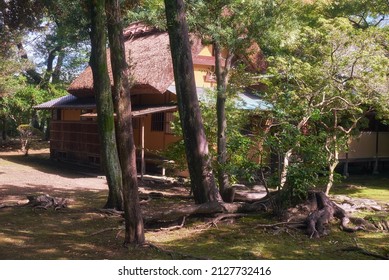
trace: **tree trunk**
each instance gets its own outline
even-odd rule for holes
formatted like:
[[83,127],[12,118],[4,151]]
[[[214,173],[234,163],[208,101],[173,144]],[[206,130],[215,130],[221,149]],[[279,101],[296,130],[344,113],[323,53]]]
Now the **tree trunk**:
[[285,154],[283,158],[282,171],[281,169],[280,178],[280,189],[283,189],[287,181],[288,170],[291,159],[291,157],[293,153],[293,148],[290,148]]
[[6,118],[3,118],[2,121],[3,124],[2,129],[2,140],[6,141],[7,139],[7,123]]
[[182,127],[186,153],[191,182],[191,186],[196,203],[203,203],[213,201],[221,201],[221,197],[216,185],[210,162],[208,147],[197,96],[193,64],[184,4],[183,0],[165,0],[165,7],[173,64],[179,112]]
[[101,151],[102,157],[102,165],[106,174],[109,191],[108,199],[105,208],[111,208],[119,210],[123,210],[122,189],[122,177],[116,142],[113,104],[111,92],[111,83],[108,75],[106,49],[105,16],[104,10],[105,8],[105,0],[90,0],[91,26],[91,31],[90,35],[92,48],[91,53],[90,64],[92,69],[94,82],[93,87],[96,100]]
[[[283,161],[282,170],[280,174],[280,184],[279,189],[281,189],[282,190],[287,182],[288,169],[292,158],[293,153],[296,147],[297,147],[301,144],[300,143],[298,140],[293,146],[293,147],[288,150],[285,154],[283,158]],[[303,119],[298,123],[296,128],[299,131],[305,126],[308,121],[310,117],[303,117]]]
[[50,78],[52,77],[53,71],[53,66],[54,60],[57,56],[57,53],[63,48],[60,46],[56,46],[55,48],[50,51],[48,58],[46,72],[44,76],[44,81],[45,83],[49,83]]
[[333,218],[338,218],[341,222],[340,226],[342,230],[349,232],[354,232],[364,228],[361,226],[353,227],[349,227],[348,224],[350,220],[344,210],[333,202],[322,192],[313,192],[313,191],[308,194],[311,207],[310,211],[312,211],[306,219],[307,230],[307,234],[312,238],[313,237],[318,238],[324,235],[328,234],[327,226]]
[[[35,67],[32,66],[25,70],[27,75],[31,80],[34,84],[40,84],[42,81],[43,80],[40,74],[36,71]],[[20,58],[24,60],[28,61],[28,56],[26,51],[23,45],[20,41],[17,45],[17,46],[19,53]]]
[[111,54],[112,73],[114,82],[113,91],[117,116],[117,134],[119,155],[123,179],[123,195],[125,219],[125,244],[143,244],[145,241],[143,220],[139,201],[137,177],[136,162],[136,152],[133,132],[131,110],[131,101],[128,66],[125,57],[125,52],[123,32],[121,21],[120,6],[118,0],[107,0],[106,4],[107,22]]
[[334,178],[335,170],[339,162],[339,154],[338,149],[336,132],[334,132],[334,136],[333,134],[331,141],[330,139],[330,144],[332,141],[333,147],[332,152],[330,147],[328,147],[328,151],[329,150],[331,154],[328,163],[329,171],[329,175],[325,193],[328,197],[330,191],[333,186],[334,182]]
[[225,167],[227,160],[227,139],[226,135],[227,127],[226,110],[225,106],[226,100],[226,95],[228,79],[228,74],[231,63],[231,59],[227,59],[223,70],[221,64],[222,58],[221,51],[219,43],[215,42],[214,44],[215,56],[215,68],[217,83],[217,99],[216,103],[217,119],[217,148],[218,170],[217,174],[220,192],[225,202],[229,200],[226,196],[229,188],[230,188],[229,177],[225,169]]
[[61,70],[63,63],[65,55],[64,52],[60,52],[58,56],[56,65],[54,70],[52,74],[52,83],[55,84],[60,82],[60,78]]

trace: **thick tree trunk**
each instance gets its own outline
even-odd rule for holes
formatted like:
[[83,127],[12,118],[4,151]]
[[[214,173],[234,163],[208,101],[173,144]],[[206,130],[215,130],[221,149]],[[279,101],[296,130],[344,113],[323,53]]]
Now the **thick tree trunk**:
[[221,197],[216,185],[210,162],[208,147],[197,96],[192,57],[187,24],[186,20],[184,2],[181,0],[165,0],[165,7],[170,44],[172,56],[179,112],[182,127],[189,172],[190,173],[191,185],[196,203],[203,203],[213,201],[221,201]]
[[328,234],[327,226],[333,218],[338,218],[341,222],[341,229],[348,232],[353,232],[358,230],[363,229],[363,226],[351,227],[347,226],[350,220],[344,210],[333,202],[322,192],[309,192],[309,198],[311,206],[311,211],[312,211],[306,220],[307,229],[307,233],[311,238],[313,237],[318,238],[324,235]]
[[51,78],[53,73],[53,69],[54,59],[58,56],[58,52],[61,51],[62,47],[60,46],[58,46],[51,50],[49,54],[47,63],[46,74],[44,75],[44,79],[47,84]]
[[61,52],[58,54],[57,61],[56,65],[52,74],[52,83],[54,83],[55,84],[60,82],[61,68],[62,68],[65,55],[63,52]]
[[[26,71],[27,76],[31,79],[32,82],[36,84],[40,84],[42,81],[43,80],[40,74],[36,71],[35,67],[31,66],[33,67],[28,68]],[[17,45],[19,53],[20,58],[24,60],[28,60],[28,56],[26,51],[23,45],[20,41]]]
[[105,0],[90,0],[91,24],[91,33],[90,33],[92,49],[90,63],[92,69],[94,82],[93,88],[96,100],[102,160],[102,165],[106,174],[109,191],[108,199],[105,208],[111,208],[119,210],[123,210],[122,189],[122,177],[116,142],[113,104],[111,92],[111,83],[108,75],[106,49],[105,16]]
[[121,22],[120,6],[118,0],[106,0],[106,5],[107,21],[111,55],[112,72],[114,83],[113,91],[117,116],[117,132],[119,156],[120,160],[123,179],[123,195],[125,219],[125,244],[143,244],[145,241],[143,220],[139,201],[137,177],[136,162],[136,152],[133,132],[131,110],[131,101],[128,66],[125,57],[125,52],[123,32]]

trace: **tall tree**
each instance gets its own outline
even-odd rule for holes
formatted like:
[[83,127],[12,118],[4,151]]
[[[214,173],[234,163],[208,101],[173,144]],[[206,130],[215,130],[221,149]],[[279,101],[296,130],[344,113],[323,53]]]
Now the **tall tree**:
[[120,5],[118,0],[106,0],[106,4],[107,22],[109,38],[113,80],[114,80],[113,92],[117,117],[117,127],[116,125],[118,147],[123,183],[123,195],[125,219],[125,244],[141,244],[145,241],[143,220],[139,202],[136,162],[136,151],[133,132],[132,122],[130,89],[129,68],[126,59],[122,24],[121,19]]
[[100,139],[100,143],[102,156],[102,164],[106,175],[109,188],[109,193],[107,202],[105,208],[113,208],[119,210],[123,210],[122,187],[122,176],[116,141],[113,103],[111,91],[111,83],[108,75],[106,45],[107,42],[106,31],[105,0],[89,0],[89,8],[91,19],[91,31],[90,35],[92,48],[90,62],[93,74],[93,89],[95,94],[98,118],[98,123]]
[[[329,170],[327,186],[327,194],[334,181],[334,170],[338,163],[338,154],[344,147],[351,133],[356,129],[366,113],[374,109],[382,111],[382,104],[387,104],[388,96],[388,85],[387,75],[388,64],[387,47],[382,43],[386,37],[384,29],[376,26],[365,28],[356,28],[354,23],[344,18],[328,18],[320,6],[311,3],[300,6],[305,13],[299,15],[300,21],[295,30],[281,35],[286,37],[283,45],[279,47],[279,52],[269,59],[268,75],[265,81],[269,86],[264,98],[270,98],[269,101],[274,105],[275,117],[279,122],[276,133],[272,135],[273,139],[277,136],[278,141],[271,143],[273,147],[277,147],[283,161],[279,175],[279,186],[289,193],[296,193],[300,190],[303,198],[306,194],[306,190],[314,185],[315,179],[323,178],[323,170]],[[318,168],[307,173],[307,163],[311,163],[314,158]]]
[[219,188],[222,195],[227,191],[230,186],[229,177],[226,168],[228,158],[227,149],[227,119],[226,104],[227,96],[231,94],[231,88],[229,84],[230,71],[233,66],[233,60],[237,65],[239,55],[243,57],[250,43],[247,34],[247,26],[244,17],[249,15],[242,12],[247,5],[239,0],[214,0],[210,1],[197,1],[193,6],[195,20],[194,25],[197,31],[203,38],[207,42],[211,43],[214,47],[215,61],[215,69],[217,96],[216,101],[217,133],[217,175]]
[[190,176],[192,189],[196,203],[202,203],[214,201],[221,201],[221,197],[216,185],[210,162],[207,139],[205,134],[198,101],[194,76],[194,72],[193,63],[184,3],[182,0],[165,0],[165,7],[168,31],[170,40],[170,45],[172,56],[179,112],[183,133],[186,154]]

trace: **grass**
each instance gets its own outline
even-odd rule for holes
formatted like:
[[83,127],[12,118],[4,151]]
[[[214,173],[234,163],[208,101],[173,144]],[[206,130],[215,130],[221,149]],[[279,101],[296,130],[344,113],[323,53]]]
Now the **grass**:
[[378,202],[389,203],[389,174],[384,174],[382,175],[376,175],[354,176],[347,179],[341,184],[333,188],[332,193],[335,194],[341,194],[359,198],[367,198],[375,200]]
[[[259,224],[266,224],[278,222],[266,213],[245,217],[230,223],[221,223],[206,230],[201,219],[191,219],[185,227],[177,231],[146,232],[146,240],[166,251],[161,251],[151,248],[122,248],[123,232],[118,229],[122,224],[122,219],[102,214],[98,210],[104,203],[107,195],[106,191],[95,191],[80,190],[77,194],[77,198],[70,208],[59,211],[47,210],[34,210],[24,207],[0,208],[0,259],[173,259],[182,259],[184,254],[198,258],[223,259],[376,259],[356,252],[343,251],[348,247],[357,245],[366,250],[385,256],[389,254],[389,232],[363,232],[347,233],[342,231],[334,224],[329,235],[319,239],[311,239],[299,230],[272,229],[254,228]],[[357,197],[370,198],[385,203],[389,203],[389,177],[383,175],[378,177],[368,176],[353,177],[333,188],[333,193]],[[146,207],[155,211],[170,204],[172,208],[180,201],[164,199],[154,199]],[[389,219],[388,212],[383,211],[378,213],[364,212],[364,216],[381,219]]]
[[299,231],[290,230],[256,229],[255,225],[276,222],[264,214],[240,219],[236,222],[231,224],[221,224],[206,230],[198,228],[200,221],[193,221],[186,227],[180,230],[168,232],[154,232],[150,231],[146,233],[147,241],[167,250],[175,252],[171,255],[151,248],[134,248],[126,249],[122,247],[123,233],[117,235],[120,230],[112,230],[94,234],[105,229],[119,228],[122,222],[120,218],[114,217],[108,217],[91,208],[91,200],[96,206],[104,204],[105,193],[83,192],[79,196],[83,198],[72,208],[61,211],[47,211],[21,207],[15,208],[7,208],[0,211],[0,259],[172,259],[181,259],[183,254],[199,258],[224,259],[375,259],[355,252],[346,252],[341,250],[357,244],[366,250],[385,255],[389,253],[388,243],[389,239],[388,233],[369,233],[365,232],[347,233],[340,231],[335,224],[329,236],[318,239],[309,239],[306,235]]

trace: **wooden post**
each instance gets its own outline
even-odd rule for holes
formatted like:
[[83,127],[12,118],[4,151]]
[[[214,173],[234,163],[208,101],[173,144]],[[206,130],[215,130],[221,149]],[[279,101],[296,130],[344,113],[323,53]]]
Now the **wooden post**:
[[375,158],[374,165],[373,174],[379,174],[379,170],[378,172],[379,166],[378,167],[379,162],[378,158],[379,152],[379,135],[378,124],[376,124],[376,143]]
[[142,117],[140,118],[141,128],[141,180],[143,180],[143,177],[145,173],[145,131],[144,118],[146,117]]
[[349,176],[349,156],[348,152],[345,154],[346,158],[344,166],[343,175],[348,178]]

